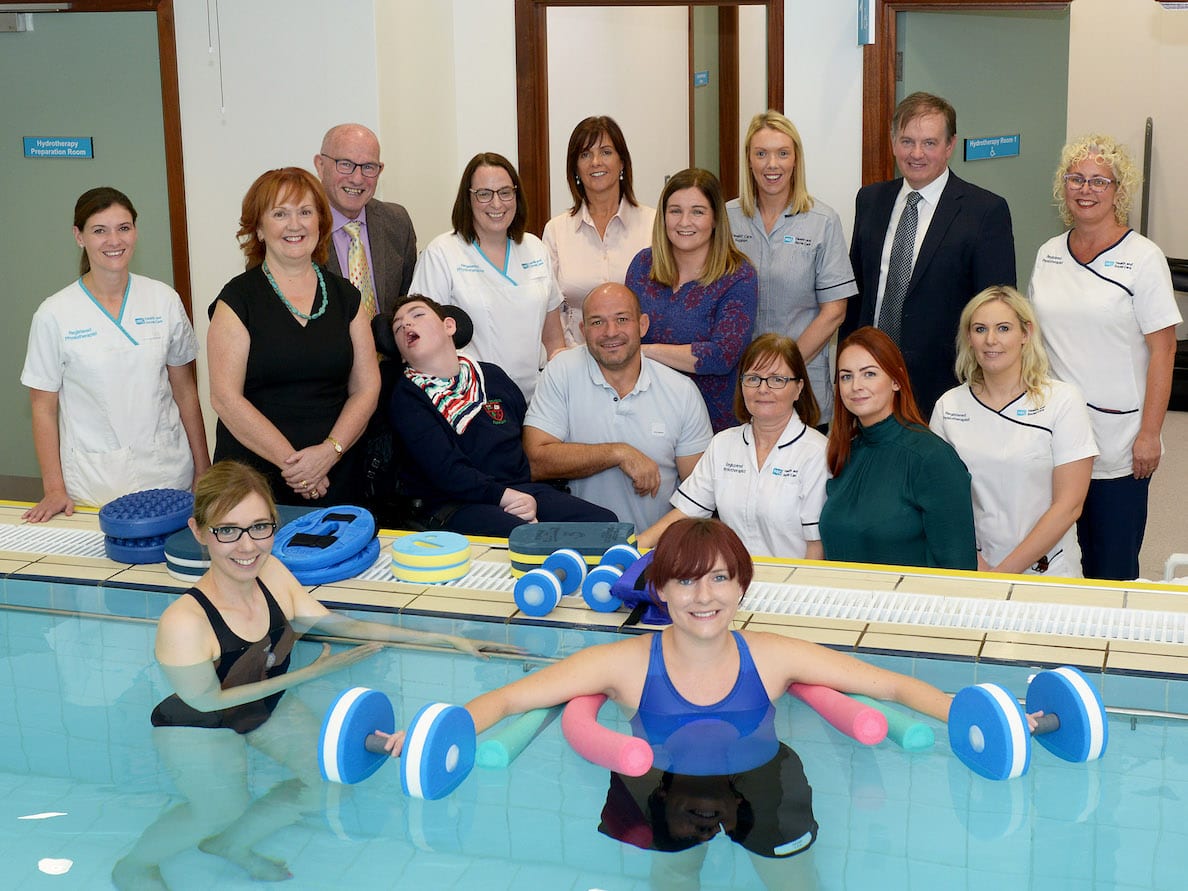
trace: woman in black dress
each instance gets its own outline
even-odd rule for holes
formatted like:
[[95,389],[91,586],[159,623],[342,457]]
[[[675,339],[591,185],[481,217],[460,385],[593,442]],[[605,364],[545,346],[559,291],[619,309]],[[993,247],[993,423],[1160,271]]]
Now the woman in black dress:
[[340,504],[355,500],[356,453],[351,450],[375,409],[379,391],[379,374],[369,320],[354,285],[322,268],[327,255],[331,229],[331,210],[318,179],[303,169],[291,167],[266,172],[251,185],[244,199],[238,235],[248,270],[228,282],[213,305],[207,342],[212,404],[219,417],[214,460],[233,458],[253,465],[267,476],[277,502],[295,504],[318,499]]

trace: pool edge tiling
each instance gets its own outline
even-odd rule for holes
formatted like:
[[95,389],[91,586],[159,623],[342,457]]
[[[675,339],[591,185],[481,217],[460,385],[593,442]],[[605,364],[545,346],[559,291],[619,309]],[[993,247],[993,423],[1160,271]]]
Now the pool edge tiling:
[[[735,626],[792,635],[856,654],[954,660],[1010,667],[1076,664],[1098,675],[1118,675],[1115,687],[1125,687],[1124,677],[1144,676],[1168,679],[1178,689],[1155,698],[1183,713],[1188,699],[1178,688],[1188,682],[1188,587],[1169,583],[1089,581],[813,561],[759,560],[752,590]],[[472,563],[480,580],[465,586],[405,584],[384,576],[390,541],[407,533],[381,531],[383,558],[362,577],[311,588],[317,598],[335,607],[413,617],[440,617],[467,622],[639,633],[641,626],[626,626],[627,612],[597,613],[577,598],[567,598],[552,614],[535,620],[518,612],[514,602],[510,574],[503,580],[501,569],[508,561],[506,543],[490,539],[473,540]],[[31,528],[20,520],[21,506],[0,502],[0,577],[3,581],[3,603],[11,607],[73,611],[153,620],[188,585],[168,574],[163,564],[132,566],[89,554],[11,551],[11,538],[26,538]],[[810,592],[818,588],[828,604],[838,592],[863,607],[789,607],[782,612],[754,608],[752,601]],[[987,627],[961,627],[962,617],[947,617],[940,627],[895,619],[904,604],[932,612],[987,610],[977,621]],[[1064,620],[1059,633],[994,627],[1016,615],[1048,615]],[[99,532],[96,514],[80,511],[70,518],[59,517],[37,529]],[[1114,631],[1081,634],[1068,633],[1067,626],[1077,628],[1103,617]],[[49,603],[37,589],[37,582],[48,583]],[[1116,628],[1134,618],[1136,629]]]

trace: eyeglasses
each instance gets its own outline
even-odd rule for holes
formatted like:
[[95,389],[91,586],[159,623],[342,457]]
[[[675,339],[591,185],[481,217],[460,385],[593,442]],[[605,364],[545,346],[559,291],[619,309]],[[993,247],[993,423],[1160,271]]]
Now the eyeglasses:
[[765,377],[754,374],[744,374],[741,379],[742,386],[749,388],[757,388],[765,382],[770,390],[779,390],[784,388],[791,382],[800,381],[799,377],[791,377],[779,375],[770,375]]
[[226,525],[210,527],[210,531],[219,543],[234,543],[240,540],[243,534],[247,533],[250,538],[258,541],[267,539],[273,536],[277,528],[277,522],[259,522],[247,527],[231,525]]
[[376,178],[382,170],[384,165],[382,163],[374,162],[357,163],[349,159],[341,158],[334,158],[324,153],[318,153],[323,157],[333,161],[337,172],[343,175],[352,175],[356,169],[360,169],[363,176],[367,178]]
[[470,189],[468,190],[478,203],[483,204],[490,203],[496,195],[504,202],[511,201],[516,195],[516,186],[508,186],[497,190],[487,189]]
[[1099,193],[1106,191],[1116,180],[1100,176],[1086,177],[1076,172],[1063,175],[1065,186],[1071,190],[1081,191],[1087,184],[1092,192]]

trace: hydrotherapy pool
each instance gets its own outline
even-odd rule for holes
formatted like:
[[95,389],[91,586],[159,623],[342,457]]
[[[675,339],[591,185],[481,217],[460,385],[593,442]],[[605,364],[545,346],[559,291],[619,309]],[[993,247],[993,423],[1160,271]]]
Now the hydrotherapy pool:
[[[1102,761],[1086,766],[1067,765],[1037,748],[1029,775],[1008,783],[991,783],[973,775],[950,755],[943,731],[933,751],[908,755],[888,743],[867,749],[836,733],[804,706],[785,698],[776,723],[780,734],[803,758],[821,831],[811,854],[818,887],[825,889],[1003,888],[1181,889],[1188,868],[1188,725],[1165,717],[1111,715],[1109,752]],[[0,715],[1,853],[7,888],[108,888],[112,866],[160,816],[180,801],[153,743],[147,714],[168,691],[152,660],[152,621],[93,618],[34,610],[0,610]],[[404,799],[395,768],[387,768],[358,787],[320,786],[317,806],[260,842],[259,852],[285,861],[293,875],[288,888],[648,889],[656,855],[615,841],[597,831],[610,775],[571,753],[554,723],[507,772],[477,769],[457,793],[437,803]],[[462,701],[533,668],[533,660],[478,660],[446,654],[392,648],[349,670],[289,692],[319,716],[340,688],[359,683],[395,694],[402,721],[428,700]],[[899,670],[916,673],[949,690],[990,677],[1021,691],[1026,667],[874,656]],[[254,886],[239,867],[191,847],[163,863],[163,878],[175,889]],[[707,847],[699,885],[707,889],[764,888],[746,852],[719,834]],[[554,656],[607,637],[593,632],[466,622],[467,633],[518,642]],[[259,798],[290,777],[278,764],[253,751],[248,764],[252,796]],[[1183,681],[1110,677],[1105,691],[1175,684]],[[80,586],[79,596],[136,596]],[[318,645],[303,642],[296,651],[301,662],[313,658]],[[444,620],[404,617],[406,623],[449,623]]]

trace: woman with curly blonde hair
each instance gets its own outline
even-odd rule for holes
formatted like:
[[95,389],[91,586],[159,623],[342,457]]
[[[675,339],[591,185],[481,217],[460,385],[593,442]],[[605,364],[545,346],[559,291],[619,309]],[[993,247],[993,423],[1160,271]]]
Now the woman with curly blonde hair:
[[992,286],[981,291],[964,308],[958,326],[956,372],[961,384],[942,395],[932,413],[930,428],[954,447],[970,473],[979,569],[1003,572],[1079,576],[1081,571],[1074,523],[1081,512],[1097,450],[1083,396],[1074,385],[1050,378],[1049,363],[1031,304],[1012,286]]
[[1052,189],[1069,230],[1040,246],[1029,289],[1056,378],[1075,384],[1085,396],[1100,454],[1095,461],[1085,505],[1077,526],[1085,577],[1130,580],[1139,576],[1139,554],[1145,529],[1150,478],[1158,466],[1162,451],[1160,432],[1168,404],[1176,344],[1174,326],[1180,322],[1166,258],[1155,244],[1128,227],[1128,216],[1140,177],[1124,146],[1112,137],[1094,134],[1065,145]]

